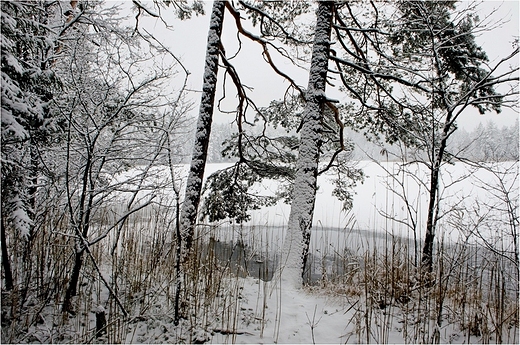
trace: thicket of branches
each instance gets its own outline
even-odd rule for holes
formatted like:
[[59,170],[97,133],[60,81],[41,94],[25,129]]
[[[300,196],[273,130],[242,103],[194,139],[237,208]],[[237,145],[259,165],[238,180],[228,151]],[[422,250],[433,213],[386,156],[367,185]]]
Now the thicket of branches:
[[[353,189],[364,180],[364,172],[355,165],[355,159],[374,158],[374,154],[402,162],[403,171],[413,163],[426,167],[427,221],[407,224],[414,233],[419,226],[426,230],[420,264],[416,245],[413,273],[429,288],[442,283],[434,279],[443,255],[434,249],[437,232],[443,216],[496,255],[505,257],[518,270],[518,204],[509,181],[515,167],[505,172],[487,163],[518,161],[518,121],[510,128],[498,128],[491,122],[468,133],[457,126],[460,115],[472,107],[482,114],[518,108],[518,41],[499,61],[491,62],[474,37],[489,28],[489,23],[475,16],[476,3],[458,8],[456,1],[322,2],[215,1],[208,38],[204,80],[197,126],[189,114],[196,101],[188,97],[189,74],[178,57],[183,53],[169,47],[142,26],[142,17],[152,17],[165,24],[164,12],[173,12],[180,21],[206,12],[202,1],[132,1],[133,16],[127,28],[119,6],[96,1],[3,1],[1,5],[2,137],[1,146],[2,341],[21,341],[51,308],[54,314],[49,341],[71,323],[70,319],[89,308],[95,309],[101,323],[94,337],[101,336],[117,322],[145,312],[154,301],[137,295],[154,290],[155,274],[161,278],[155,294],[163,294],[172,305],[175,325],[210,307],[225,270],[204,264],[205,253],[198,235],[206,220],[212,225],[225,220],[241,223],[250,220],[250,211],[283,201],[292,205],[279,273],[300,288],[307,266],[318,175],[333,177],[334,193],[347,211],[353,207]],[[489,187],[496,203],[486,203],[471,212],[483,213],[473,225],[457,206],[444,213],[442,177],[448,165],[457,162],[489,171],[497,180]],[[266,106],[258,106],[252,91],[241,79],[246,72],[235,66],[234,58],[244,51],[228,52],[220,36],[224,22],[233,25],[237,42],[248,39],[261,48],[263,60],[288,87],[285,92]],[[483,219],[496,211],[508,215],[507,236],[514,240],[514,249],[500,247],[486,236],[481,227],[493,227]],[[300,86],[279,60],[308,70],[308,85]],[[256,192],[259,183],[276,179],[278,190],[271,196]],[[229,167],[205,177],[206,162],[229,161]],[[212,124],[212,116],[218,111],[235,115],[231,124]],[[345,97],[343,103],[326,96],[330,87]],[[65,341],[84,340],[91,335],[88,330]],[[110,307],[111,323],[101,322],[105,308]],[[148,267],[134,255],[138,252],[150,260]],[[405,200],[411,217],[417,212],[409,200]],[[194,330],[202,327],[198,319],[190,324]],[[190,163],[187,179],[181,165]],[[232,97],[234,108],[224,107]],[[203,289],[204,301],[195,300]],[[216,99],[217,88],[226,91]]]

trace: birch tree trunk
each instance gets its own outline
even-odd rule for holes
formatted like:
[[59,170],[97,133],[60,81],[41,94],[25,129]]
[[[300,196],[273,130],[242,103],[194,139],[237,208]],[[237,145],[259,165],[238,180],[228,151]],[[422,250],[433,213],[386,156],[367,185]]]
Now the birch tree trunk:
[[296,166],[296,174],[293,189],[293,197],[286,236],[284,241],[281,264],[281,278],[284,283],[295,288],[300,288],[303,284],[303,272],[308,252],[316,194],[319,154],[321,143],[321,139],[323,112],[326,99],[325,92],[328,64],[333,6],[333,1],[320,1],[317,10],[317,18],[308,86],[306,93],[306,103],[302,118],[302,122],[299,154]]
[[225,1],[214,1],[213,6],[209,29],[201,101],[195,141],[186,188],[185,196],[181,211],[181,233],[183,241],[183,256],[185,259],[191,249],[197,217],[197,212],[201,197],[202,185],[206,162],[211,129],[212,119],[217,82],[217,77],[220,48],[220,39],[223,23],[225,7]]

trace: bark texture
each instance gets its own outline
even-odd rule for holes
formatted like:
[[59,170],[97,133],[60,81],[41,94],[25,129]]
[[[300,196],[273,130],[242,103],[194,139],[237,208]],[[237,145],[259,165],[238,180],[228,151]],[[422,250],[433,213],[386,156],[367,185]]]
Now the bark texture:
[[281,264],[281,280],[289,286],[300,288],[303,284],[303,273],[309,246],[310,237],[316,194],[318,167],[322,128],[323,109],[326,101],[325,92],[328,64],[333,6],[333,1],[323,1],[318,4],[316,26],[308,85],[306,93],[306,105],[303,114],[300,138],[299,156],[296,165],[296,174],[293,189],[293,197],[286,236],[284,241]]
[[201,197],[202,185],[206,162],[212,122],[217,81],[218,64],[220,51],[220,39],[223,23],[225,7],[225,1],[214,1],[213,6],[208,37],[202,93],[200,108],[195,141],[186,188],[185,196],[181,211],[181,233],[184,245],[183,252],[185,256],[191,249],[197,217],[197,212]]
[[443,129],[442,136],[440,142],[431,171],[431,177],[429,195],[427,219],[426,232],[421,262],[424,273],[432,273],[433,267],[433,251],[436,228],[438,217],[438,211],[439,207],[437,198],[439,193],[439,183],[441,171],[441,165],[444,159],[444,155],[446,150],[449,133],[452,129],[452,113],[448,111]]

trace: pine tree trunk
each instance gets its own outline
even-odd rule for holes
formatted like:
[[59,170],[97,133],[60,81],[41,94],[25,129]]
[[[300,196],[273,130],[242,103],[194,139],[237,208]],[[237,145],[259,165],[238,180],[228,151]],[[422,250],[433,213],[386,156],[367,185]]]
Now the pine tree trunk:
[[307,258],[316,195],[319,154],[321,139],[323,112],[326,98],[325,92],[328,64],[333,7],[333,1],[321,1],[318,6],[315,35],[308,86],[306,94],[306,103],[303,115],[300,136],[299,156],[297,161],[295,181],[293,187],[293,197],[286,236],[284,241],[281,264],[282,281],[299,289],[303,284],[303,274]]
[[186,257],[192,245],[198,209],[201,197],[202,184],[206,162],[212,122],[217,81],[218,64],[220,51],[220,39],[223,23],[225,7],[225,1],[214,1],[213,6],[209,30],[201,101],[195,141],[186,188],[185,196],[181,211],[181,231],[184,244],[183,255]]

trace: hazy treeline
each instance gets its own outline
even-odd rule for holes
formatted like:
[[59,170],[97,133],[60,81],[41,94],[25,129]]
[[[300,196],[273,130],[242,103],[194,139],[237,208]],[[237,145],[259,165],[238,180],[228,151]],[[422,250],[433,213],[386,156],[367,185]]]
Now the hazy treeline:
[[[514,124],[509,126],[505,125],[500,127],[495,121],[489,120],[485,124],[481,123],[471,131],[461,127],[455,132],[450,139],[449,147],[453,150],[453,154],[459,158],[473,161],[488,162],[515,161],[519,159],[519,124],[518,119]],[[381,155],[381,150],[385,148],[397,154],[399,150],[397,146],[370,141],[362,134],[347,128],[344,135],[355,143],[352,155],[352,160],[375,160],[382,161],[387,159],[385,155]],[[213,124],[208,154],[208,161],[212,163],[231,162],[232,160],[221,155],[222,151],[225,147],[224,143],[235,129],[233,125],[220,123]],[[191,152],[193,141],[187,141],[181,152]],[[284,129],[271,129],[279,134],[283,134]],[[388,159],[392,161],[402,159],[391,155]],[[185,156],[184,163],[189,163],[189,159]],[[194,131],[193,122],[190,131]]]

